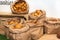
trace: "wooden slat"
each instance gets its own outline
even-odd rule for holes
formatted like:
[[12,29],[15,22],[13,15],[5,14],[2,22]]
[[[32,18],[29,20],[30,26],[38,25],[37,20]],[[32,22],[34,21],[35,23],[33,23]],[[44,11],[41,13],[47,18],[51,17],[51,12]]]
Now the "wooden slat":
[[14,14],[10,12],[0,12],[0,17],[7,18],[17,17],[26,19],[27,21],[28,19],[28,14]]
[[0,16],[24,16],[28,14],[13,14],[10,12],[0,12]]

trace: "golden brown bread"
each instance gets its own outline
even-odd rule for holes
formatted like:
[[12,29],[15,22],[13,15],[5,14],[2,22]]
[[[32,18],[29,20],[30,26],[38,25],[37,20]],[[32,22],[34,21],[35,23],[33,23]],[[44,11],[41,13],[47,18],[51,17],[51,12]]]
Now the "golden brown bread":
[[27,10],[27,6],[26,2],[22,1],[23,2],[18,2],[13,5],[13,7],[14,11],[19,12],[23,12]]
[[42,14],[42,10],[37,10],[30,15],[34,16],[40,16]]
[[23,24],[19,23],[13,26],[10,27],[13,29],[19,29],[23,28]]

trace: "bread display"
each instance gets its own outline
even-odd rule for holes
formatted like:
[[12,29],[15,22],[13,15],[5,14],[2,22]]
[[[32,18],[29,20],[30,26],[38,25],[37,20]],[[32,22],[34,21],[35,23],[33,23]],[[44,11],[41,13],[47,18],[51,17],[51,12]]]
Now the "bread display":
[[41,16],[42,12],[43,14],[42,10],[37,10],[30,15],[35,16],[37,16],[35,17]]
[[[3,16],[0,16],[2,18],[0,18],[2,20],[3,19],[4,22],[2,22],[2,25],[4,23],[4,25],[3,25],[5,28],[4,29],[5,29],[5,34],[7,36],[7,38],[10,38],[11,40],[36,40],[42,37],[42,35],[44,35],[44,34],[57,34],[57,36],[55,37],[60,38],[60,32],[59,31],[60,31],[60,19],[59,18],[53,18],[51,17],[50,19],[49,17],[46,17],[46,12],[44,10],[38,10],[38,9],[33,12],[31,12],[30,14],[27,13],[29,12],[29,7],[27,3],[25,0],[16,0],[15,2],[12,3],[10,7],[11,7],[11,12],[13,13],[11,15],[9,14],[9,15],[3,15]],[[23,18],[25,18],[23,19]],[[6,19],[4,20],[4,19]],[[26,19],[24,20],[24,19]],[[2,32],[1,33],[2,34]],[[21,15],[22,14],[22,15]],[[2,29],[2,28],[1,28]]]
[[22,1],[18,1],[12,4],[11,7],[12,12],[16,14],[22,14],[20,13],[24,14],[28,13],[28,7],[27,3],[23,0]]
[[17,18],[13,18],[6,20],[6,23],[4,24],[9,25],[14,25],[19,23],[23,23],[23,19],[22,19],[15,17]]
[[37,10],[33,12],[29,15],[30,20],[31,19],[38,19],[46,14],[45,13],[43,10]]
[[[19,39],[24,40],[31,40],[30,32],[28,32],[29,28],[29,26],[24,24],[20,24],[22,23],[15,25],[13,27],[13,24],[10,28],[9,26],[9,36],[11,40],[14,39],[21,40]],[[12,38],[11,39],[11,37],[12,37]],[[16,37],[16,38],[15,39],[15,37]],[[29,37],[29,38],[28,39],[28,37]]]
[[20,24],[17,24],[13,26],[10,27],[14,29],[19,29],[23,28],[23,24],[19,23]]
[[19,23],[18,22],[14,20],[12,20],[8,22],[8,25],[15,24]]
[[13,7],[14,11],[19,12],[23,12],[27,10],[27,4],[24,2],[20,2],[22,3],[16,3]]

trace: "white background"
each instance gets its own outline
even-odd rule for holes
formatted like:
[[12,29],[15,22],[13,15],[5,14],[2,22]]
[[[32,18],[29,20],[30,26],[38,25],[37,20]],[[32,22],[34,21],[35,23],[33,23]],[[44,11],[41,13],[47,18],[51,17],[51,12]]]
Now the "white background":
[[[47,16],[52,17],[60,18],[60,14],[59,16],[60,12],[60,0],[25,0],[28,2],[29,6],[29,12],[32,12],[37,9],[41,9],[46,11]],[[0,5],[0,12],[12,12],[10,10],[10,6],[6,5]],[[13,0],[11,0],[11,1],[12,1]]]

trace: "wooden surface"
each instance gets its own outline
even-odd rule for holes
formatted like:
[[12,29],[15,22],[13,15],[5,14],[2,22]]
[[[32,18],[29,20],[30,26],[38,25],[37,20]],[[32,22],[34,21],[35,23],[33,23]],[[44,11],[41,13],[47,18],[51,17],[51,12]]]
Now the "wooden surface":
[[0,16],[26,16],[28,14],[14,14],[10,12],[0,12]]
[[26,18],[28,21],[28,14],[14,14],[10,12],[0,12],[0,17],[15,17]]
[[57,38],[56,35],[57,34],[46,34],[44,35],[39,39],[38,40],[60,40],[60,39]]

